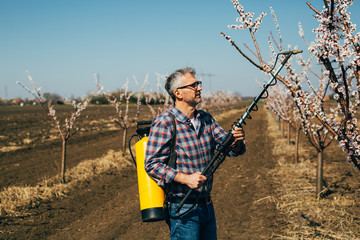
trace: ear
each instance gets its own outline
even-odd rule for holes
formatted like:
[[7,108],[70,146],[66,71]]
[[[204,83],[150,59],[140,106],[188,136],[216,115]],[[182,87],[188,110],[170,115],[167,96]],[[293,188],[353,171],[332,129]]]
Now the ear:
[[183,97],[181,91],[180,92],[177,88],[174,92],[174,94],[176,98],[181,100]]

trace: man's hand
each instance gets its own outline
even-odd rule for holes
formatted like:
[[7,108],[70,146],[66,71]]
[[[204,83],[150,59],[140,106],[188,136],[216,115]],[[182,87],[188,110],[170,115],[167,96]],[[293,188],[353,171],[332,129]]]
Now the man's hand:
[[203,175],[201,175],[201,172],[196,172],[190,175],[179,172],[178,172],[174,179],[175,181],[186,185],[192,189],[196,189],[200,187],[205,183],[206,179],[207,178]]
[[243,146],[243,142],[245,139],[245,132],[243,128],[241,127],[236,127],[232,133],[234,138],[234,141],[231,146],[235,152],[239,152],[241,151]]

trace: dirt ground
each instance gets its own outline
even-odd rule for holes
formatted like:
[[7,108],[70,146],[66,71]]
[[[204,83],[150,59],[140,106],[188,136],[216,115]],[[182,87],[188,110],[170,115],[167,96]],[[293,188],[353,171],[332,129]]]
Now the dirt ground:
[[[85,182],[75,190],[69,193],[67,197],[43,204],[32,210],[30,216],[0,218],[0,239],[133,239],[168,239],[169,232],[168,228],[164,222],[146,223],[141,222],[139,205],[137,179],[135,167],[131,166],[118,172],[99,176],[95,179]],[[267,134],[267,123],[265,114],[263,110],[252,114],[253,120],[248,120],[245,126],[247,150],[245,155],[234,158],[227,158],[217,171],[215,175],[214,188],[212,194],[216,213],[218,229],[218,239],[269,239],[285,224],[273,203],[261,200],[271,195],[274,189],[271,177],[267,172],[276,165],[277,159],[271,153],[273,141]],[[33,185],[46,176],[50,176],[58,170],[56,162],[60,157],[60,142],[52,142],[35,144],[20,150],[1,153],[0,183],[1,188],[12,185]],[[118,150],[120,146],[119,137],[120,131],[107,129],[96,133],[92,132],[82,135],[70,143],[68,151],[71,162],[69,167],[85,159],[93,159],[102,155],[110,149]],[[227,131],[234,120],[242,116],[233,116],[219,122]]]

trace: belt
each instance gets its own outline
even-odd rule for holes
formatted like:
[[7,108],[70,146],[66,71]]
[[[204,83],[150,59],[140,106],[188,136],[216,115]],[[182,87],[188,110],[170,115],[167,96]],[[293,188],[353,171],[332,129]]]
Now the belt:
[[[186,200],[184,204],[209,204],[211,203],[211,199],[210,194],[209,196],[197,199],[198,198],[190,198],[186,199]],[[182,203],[180,202],[184,199],[182,198],[172,197],[171,200],[172,203],[178,203],[176,204]]]

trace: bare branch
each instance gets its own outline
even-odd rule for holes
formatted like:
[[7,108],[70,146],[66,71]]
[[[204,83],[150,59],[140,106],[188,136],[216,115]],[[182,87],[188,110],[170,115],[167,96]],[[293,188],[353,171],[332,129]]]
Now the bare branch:
[[232,45],[233,46],[237,49],[238,52],[250,62],[256,67],[260,69],[261,71],[263,68],[263,67],[257,64],[250,58],[240,50],[240,48],[234,43],[235,42],[231,40],[230,36],[227,36],[225,33],[221,32],[221,35],[225,37]]
[[320,12],[313,7],[310,3],[310,2],[307,1],[306,4],[318,15],[320,15]]

